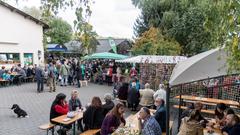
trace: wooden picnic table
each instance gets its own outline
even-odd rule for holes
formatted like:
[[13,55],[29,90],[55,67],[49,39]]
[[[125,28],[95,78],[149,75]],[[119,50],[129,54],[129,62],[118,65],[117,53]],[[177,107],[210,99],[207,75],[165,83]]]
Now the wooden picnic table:
[[[131,128],[131,131],[134,132],[135,130],[135,132],[139,131],[138,124],[138,116],[139,112],[135,113],[137,114],[132,114],[126,118],[126,126]],[[155,113],[156,110],[150,109],[151,114],[152,116],[154,112]],[[173,123],[173,121],[171,121],[169,122],[170,126],[169,125],[170,128],[170,130]],[[166,132],[163,132],[162,135],[166,135]]]
[[75,112],[75,117],[71,118],[68,118],[67,115],[63,115],[52,119],[52,121],[53,121],[62,125],[66,125],[73,124],[73,135],[76,135],[75,130],[75,122],[80,119],[83,118],[83,112],[82,111],[80,112]]
[[[182,95],[181,98],[184,100],[197,101],[209,103],[219,104],[220,103],[224,103],[228,105],[234,106],[238,106],[238,107],[240,106],[239,102],[230,100],[215,99],[213,98],[206,98],[194,96],[184,95]],[[179,99],[180,97],[181,96],[176,96],[175,98]]]

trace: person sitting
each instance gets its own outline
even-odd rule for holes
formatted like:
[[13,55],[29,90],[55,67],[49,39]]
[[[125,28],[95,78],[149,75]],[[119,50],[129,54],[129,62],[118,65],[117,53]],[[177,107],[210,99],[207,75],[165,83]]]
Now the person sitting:
[[198,110],[194,110],[196,109],[192,110],[190,113],[190,116],[188,117],[183,118],[181,124],[180,129],[178,135],[203,135],[203,128],[199,121],[198,122],[200,115],[200,111]]
[[82,108],[82,105],[80,99],[78,97],[79,94],[77,90],[73,90],[71,94],[71,99],[69,101],[69,111],[77,111],[77,110]]
[[228,108],[224,110],[224,119],[225,119],[224,123],[225,121],[224,126],[221,130],[223,134],[228,134],[230,131],[231,127],[227,126],[226,121],[226,119],[227,115],[231,114],[235,114],[236,113],[232,110],[234,109]]
[[217,125],[222,126],[224,125],[224,119],[225,121],[224,116],[224,110],[228,108],[224,103],[221,103],[217,104],[215,111],[215,120],[216,118]]
[[150,84],[146,83],[145,85],[145,89],[141,90],[139,90],[141,99],[140,98],[140,103],[138,103],[142,106],[147,107],[151,107],[154,103],[153,94],[154,96],[154,92],[151,88],[150,90]]
[[125,111],[124,105],[122,103],[118,103],[106,116],[103,121],[101,128],[101,135],[108,135],[112,133],[120,126],[124,126],[126,123],[125,118],[124,120],[123,115]]
[[5,66],[2,66],[2,69],[0,71],[0,77],[1,79],[4,72],[5,74]]
[[194,109],[199,111],[200,113],[200,115],[198,121],[199,122],[201,123],[203,127],[206,127],[206,124],[209,122],[202,116],[201,111],[203,106],[201,102],[195,102],[193,106],[193,108],[185,110],[182,114],[181,117],[181,119],[185,117],[189,117],[192,110],[194,110]]
[[2,79],[4,80],[11,81],[11,76],[8,70],[4,70],[6,71],[2,74]]
[[[77,90],[73,90],[71,94],[71,99],[69,101],[69,111],[79,111],[77,110],[82,109],[82,105],[80,99],[78,97],[79,94]],[[83,128],[81,123],[82,119],[79,119],[78,122],[78,130],[79,128],[82,132],[83,130]]]
[[[139,113],[138,122],[139,120],[138,124],[139,126],[139,130],[142,135],[162,135],[162,133],[161,128],[156,120],[152,115],[151,117],[150,110],[148,108],[144,107],[142,107]],[[143,121],[145,122],[142,122]]]
[[239,135],[240,131],[240,120],[238,116],[234,114],[228,114],[225,121],[226,121],[226,125],[229,127],[231,127],[231,128],[228,134],[226,133],[223,135]]
[[164,88],[164,84],[159,84],[159,88],[154,94],[153,96],[155,100],[157,96],[158,97],[161,97],[161,99],[164,99],[165,104],[166,102],[166,90]]
[[112,111],[113,106],[114,108],[114,103],[113,103],[111,94],[107,93],[104,95],[104,99],[106,103],[101,107],[105,110],[103,111],[104,117],[111,109]]
[[[57,94],[57,95],[51,106],[50,113],[50,122],[54,124],[59,124],[53,121],[52,120],[52,119],[57,117],[68,113],[68,105],[66,99],[66,95],[62,93],[61,93]],[[65,128],[58,130],[59,135],[60,134],[65,135],[67,130],[68,130],[72,127],[69,125],[65,126],[63,127]]]
[[164,104],[164,99],[161,99],[161,97],[157,97],[155,100],[155,103],[154,103],[157,108],[155,113],[154,116],[157,121],[159,124],[163,133],[164,132],[166,131],[166,109],[164,105],[165,103]]
[[102,122],[104,118],[103,110],[102,105],[102,103],[99,97],[93,97],[92,100],[91,104],[83,114],[83,122],[85,125],[84,129],[85,131],[91,129],[96,129],[101,128]]

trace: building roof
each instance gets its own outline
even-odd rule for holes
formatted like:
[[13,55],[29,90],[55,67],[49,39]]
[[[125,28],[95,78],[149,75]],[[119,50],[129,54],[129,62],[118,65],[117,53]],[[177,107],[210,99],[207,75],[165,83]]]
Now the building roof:
[[[98,39],[99,45],[97,46],[96,53],[103,52],[107,52],[111,50],[112,49],[109,43],[109,39],[107,38],[100,38]],[[126,39],[114,39],[113,37],[113,39],[115,42],[116,46],[117,46],[121,43],[125,41],[129,41]]]
[[49,27],[47,24],[40,20],[35,18],[35,17],[32,16],[14,7],[0,0],[0,5],[6,8],[7,8],[13,12],[15,12],[23,16],[24,17],[29,19],[35,22],[37,23],[35,24],[38,24],[42,26],[43,26],[44,29],[50,28]]
[[64,44],[67,48],[69,50],[67,51],[72,51],[73,52],[77,50],[75,49],[80,49],[81,48],[81,44],[83,44],[79,41],[73,40],[71,41],[70,41]]

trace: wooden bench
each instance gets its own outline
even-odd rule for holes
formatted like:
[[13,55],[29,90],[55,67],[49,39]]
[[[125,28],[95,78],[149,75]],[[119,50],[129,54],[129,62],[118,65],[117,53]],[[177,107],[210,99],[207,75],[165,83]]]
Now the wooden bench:
[[[214,110],[206,110],[202,109],[201,112],[204,113],[211,114],[215,114]],[[186,110],[188,108],[185,106],[181,106],[181,109]],[[179,105],[173,105],[174,108],[178,108],[179,110]]]
[[9,83],[9,81],[7,80],[0,80],[0,85],[5,86],[7,86]]
[[50,123],[44,124],[38,127],[43,130],[47,130],[47,135],[48,135],[49,130],[52,130],[52,135],[54,135],[54,128],[55,124]]
[[92,130],[88,130],[80,134],[81,135],[94,135],[100,132],[101,129],[90,129]]
[[86,86],[88,86],[88,81],[86,80],[80,80],[80,84],[82,88],[83,84]]

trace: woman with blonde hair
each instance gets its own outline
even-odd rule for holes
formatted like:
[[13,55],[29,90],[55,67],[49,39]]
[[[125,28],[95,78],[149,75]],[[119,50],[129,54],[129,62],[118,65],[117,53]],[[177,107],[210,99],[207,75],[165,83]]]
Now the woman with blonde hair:
[[73,90],[71,93],[71,99],[69,101],[69,111],[76,111],[77,109],[81,109],[82,107],[81,101],[80,100],[78,96],[79,96],[79,92],[77,90]]
[[[77,90],[73,90],[71,93],[71,99],[69,101],[69,111],[79,111],[77,110],[82,109],[82,105],[80,100],[78,96],[79,96],[79,92]],[[83,131],[82,123],[82,119],[79,119],[78,122],[78,129],[82,131]]]

